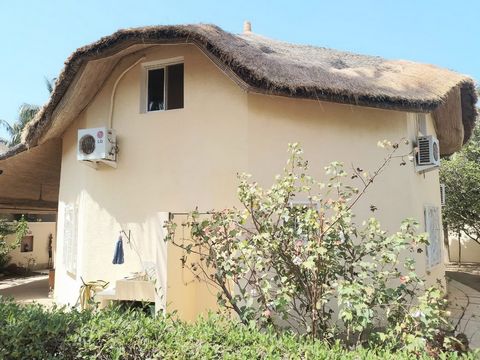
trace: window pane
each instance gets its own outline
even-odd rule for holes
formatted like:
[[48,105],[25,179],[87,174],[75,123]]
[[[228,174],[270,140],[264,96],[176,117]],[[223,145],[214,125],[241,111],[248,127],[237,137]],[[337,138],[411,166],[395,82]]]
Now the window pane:
[[148,70],[148,94],[147,111],[164,110],[164,69]]
[[167,109],[176,109],[184,107],[184,64],[175,64],[167,67]]

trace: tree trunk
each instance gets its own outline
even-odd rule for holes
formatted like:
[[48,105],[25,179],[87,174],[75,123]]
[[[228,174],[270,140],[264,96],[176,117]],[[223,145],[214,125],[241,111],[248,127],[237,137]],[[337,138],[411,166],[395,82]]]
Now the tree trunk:
[[458,255],[459,253],[458,260],[458,261],[460,265],[462,261],[461,260],[461,235],[459,231],[458,236]]
[[444,245],[447,251],[447,261],[450,262],[451,262],[450,253],[449,241],[448,228],[447,224],[444,221],[443,225],[444,239]]

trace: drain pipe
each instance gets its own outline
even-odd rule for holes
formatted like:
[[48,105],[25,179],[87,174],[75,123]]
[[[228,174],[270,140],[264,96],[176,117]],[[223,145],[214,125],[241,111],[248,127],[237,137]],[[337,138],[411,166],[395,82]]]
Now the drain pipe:
[[139,59],[126,69],[122,72],[115,82],[113,88],[111,96],[110,110],[109,115],[109,127],[111,130],[113,123],[114,100],[116,92],[116,89],[118,84],[125,74],[134,67],[146,57],[144,54],[143,56],[139,58]]

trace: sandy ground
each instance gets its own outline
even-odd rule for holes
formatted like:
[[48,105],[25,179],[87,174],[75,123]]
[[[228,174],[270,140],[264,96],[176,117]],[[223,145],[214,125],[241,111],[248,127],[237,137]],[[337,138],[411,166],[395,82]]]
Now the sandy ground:
[[35,302],[47,306],[52,306],[54,300],[49,295],[48,275],[37,275],[25,278],[10,278],[4,279],[0,278],[0,296],[13,297],[17,302],[28,303]]

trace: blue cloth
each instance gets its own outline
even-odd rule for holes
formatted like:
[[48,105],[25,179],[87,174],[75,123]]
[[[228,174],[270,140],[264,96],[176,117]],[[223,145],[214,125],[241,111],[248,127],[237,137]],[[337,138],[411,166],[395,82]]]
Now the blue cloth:
[[123,264],[124,262],[124,256],[123,245],[122,236],[120,236],[116,244],[115,248],[114,255],[112,263],[115,264]]

